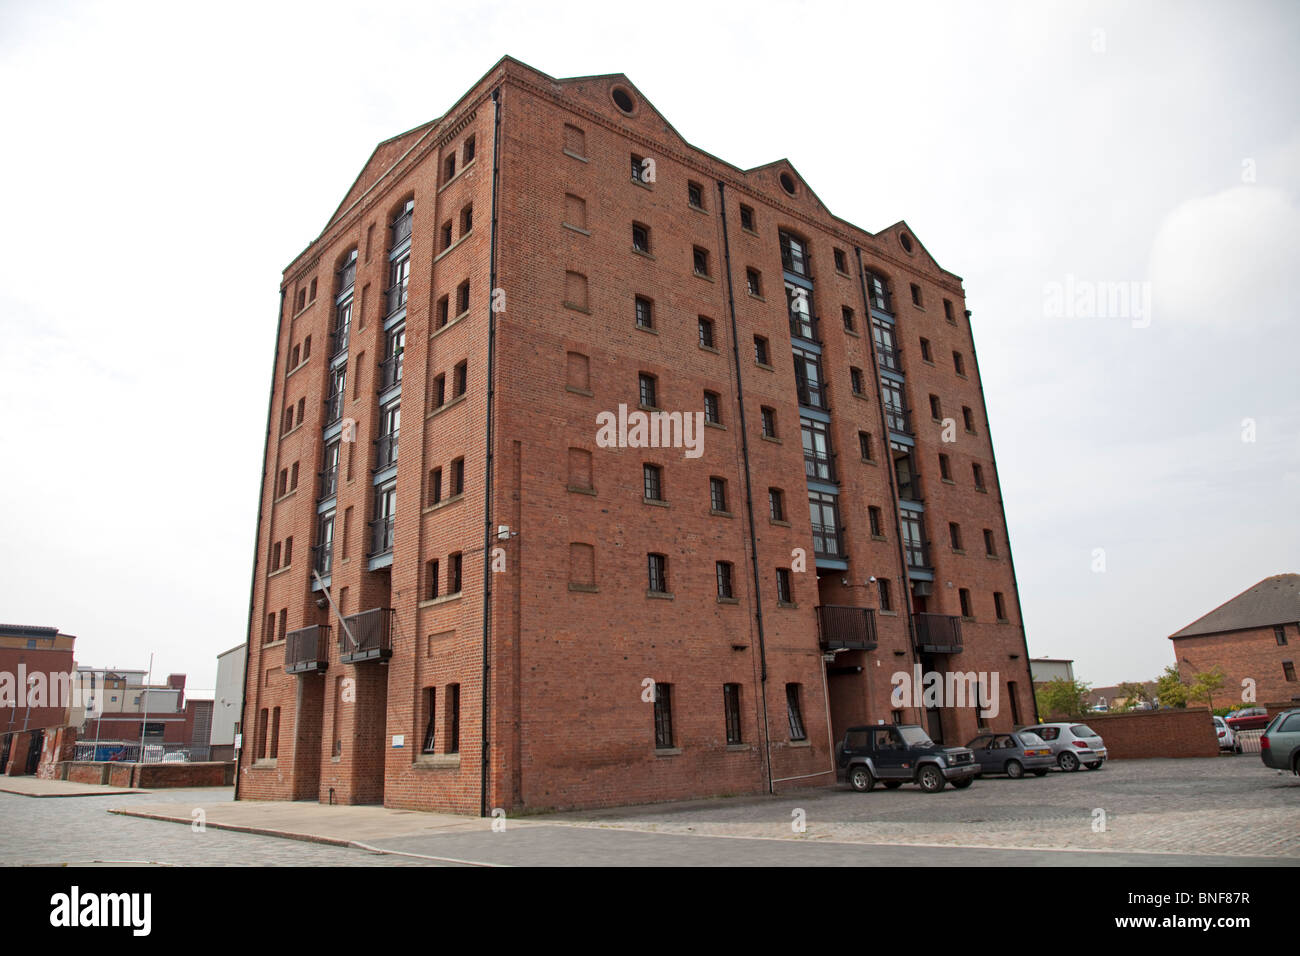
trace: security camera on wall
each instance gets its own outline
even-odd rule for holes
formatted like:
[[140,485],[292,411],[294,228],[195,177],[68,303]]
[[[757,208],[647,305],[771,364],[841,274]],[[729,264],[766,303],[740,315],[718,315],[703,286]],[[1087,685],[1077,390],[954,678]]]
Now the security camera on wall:
[[877,580],[875,576],[870,576],[866,583],[869,584],[874,584]]

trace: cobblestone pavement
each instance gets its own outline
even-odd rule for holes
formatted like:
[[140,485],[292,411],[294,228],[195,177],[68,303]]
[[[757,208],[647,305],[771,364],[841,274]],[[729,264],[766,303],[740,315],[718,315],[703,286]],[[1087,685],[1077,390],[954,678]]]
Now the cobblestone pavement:
[[[762,799],[693,802],[650,807],[559,814],[537,819],[552,823],[719,836],[945,846],[1099,850],[1300,859],[1300,778],[1265,768],[1255,755],[1108,762],[1100,771],[1053,772],[1042,778],[984,777],[962,792],[950,788],[929,796],[913,786],[858,794],[844,787],[794,791]],[[804,810],[807,831],[794,833],[792,813]],[[1105,831],[1093,826],[1103,810]]]
[[381,855],[354,848],[313,843],[208,828],[198,833],[189,826],[128,817],[106,812],[110,807],[127,806],[133,800],[176,803],[186,809],[232,799],[233,787],[196,790],[163,790],[126,795],[84,796],[73,799],[40,799],[0,792],[0,866],[76,864],[100,862],[195,866],[276,865],[328,866],[393,866],[430,865],[428,861],[393,855]]

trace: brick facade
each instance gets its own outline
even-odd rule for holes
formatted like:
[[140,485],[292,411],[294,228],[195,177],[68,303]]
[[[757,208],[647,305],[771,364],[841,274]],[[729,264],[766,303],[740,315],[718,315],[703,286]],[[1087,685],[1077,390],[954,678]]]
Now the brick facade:
[[1103,738],[1110,759],[1213,757],[1219,754],[1217,734],[1208,708],[1190,708],[1108,714],[1088,714],[1082,719]]
[[[1295,680],[1296,665],[1300,660],[1300,623],[1281,624],[1216,634],[1173,638],[1173,647],[1180,673],[1189,682],[1195,674],[1219,666],[1227,676],[1220,698],[1214,701],[1215,707],[1242,704],[1243,682],[1253,680],[1255,689],[1254,701],[1293,701],[1292,706],[1300,705],[1300,683]],[[1281,627],[1285,644],[1279,644],[1274,627]]]
[[[785,161],[745,172],[687,145],[621,75],[559,82],[506,58],[441,119],[381,144],[325,231],[285,273],[260,513],[238,796],[476,812],[620,804],[831,782],[833,739],[851,724],[891,718],[890,677],[896,671],[961,669],[999,674],[1002,711],[985,723],[998,729],[1034,720],[1032,689],[997,475],[960,278],[939,268],[904,222],[872,235],[834,217]],[[638,406],[640,374],[655,376],[657,409],[694,414],[716,393],[721,427],[705,427],[703,454],[689,458],[681,448],[607,448],[597,442],[597,415]],[[383,508],[375,487],[387,478],[381,399],[395,396],[380,366],[393,328],[405,329],[400,389],[401,437],[391,553],[371,557],[370,523]],[[898,506],[872,317],[893,330],[900,352],[893,369],[914,416],[893,438],[914,447],[923,493]],[[794,338],[784,286],[802,279],[815,309],[826,410],[802,409],[790,363]],[[836,604],[873,612],[878,647],[822,657],[817,608]],[[391,657],[344,664],[341,617],[391,607]],[[355,442],[341,442],[337,477],[320,484],[327,447],[341,428],[325,404],[333,365],[348,369],[341,417],[356,421]],[[405,309],[386,310],[396,221],[413,198]],[[800,419],[825,421],[834,455],[835,480],[809,482]],[[961,619],[961,653],[920,652],[912,612]],[[837,501],[841,553],[816,552],[808,495],[818,488]],[[952,743],[975,735],[971,706],[902,712]],[[923,568],[904,566],[899,511],[920,515],[930,546]],[[671,685],[672,747],[657,747],[649,681]],[[334,512],[326,595],[311,573],[323,535],[317,514]],[[783,265],[781,233],[797,236],[815,267],[792,279]],[[329,626],[324,665],[290,673],[297,653]],[[865,299],[864,268],[888,280],[893,304],[873,311]],[[351,295],[347,353],[334,358],[330,330]],[[666,557],[666,594],[648,593],[649,554]],[[644,501],[644,464],[660,467],[663,503]],[[732,601],[717,598],[717,561],[731,562]],[[654,160],[654,182],[632,181],[632,155]],[[804,733],[792,733],[786,685],[796,686]],[[651,303],[653,328],[636,327],[634,297]],[[710,478],[726,480],[726,509],[711,508]],[[740,685],[729,735],[723,684]],[[336,274],[355,248],[357,272],[350,288]],[[633,223],[649,227],[649,250],[633,250]],[[789,569],[790,601],[777,601],[777,569]],[[884,610],[874,577],[891,581],[892,610]],[[422,754],[433,690],[434,752]],[[768,489],[782,490],[783,515],[771,519]],[[930,420],[930,393],[956,428]],[[713,347],[701,346],[699,317],[712,321]],[[948,522],[960,523],[964,548],[950,547]],[[454,395],[459,362],[468,368],[466,393]],[[870,432],[873,456],[862,459],[858,432]],[[460,591],[451,590],[451,566],[461,554]],[[488,363],[494,363],[489,456]],[[705,252],[707,276],[695,275],[695,248]],[[767,339],[767,362],[757,362],[755,335]],[[463,494],[448,484],[463,459]],[[747,270],[756,270],[761,289],[747,292]],[[869,529],[871,507],[880,511],[880,535]],[[761,434],[766,409],[776,434]],[[457,302],[468,281],[469,309]]]

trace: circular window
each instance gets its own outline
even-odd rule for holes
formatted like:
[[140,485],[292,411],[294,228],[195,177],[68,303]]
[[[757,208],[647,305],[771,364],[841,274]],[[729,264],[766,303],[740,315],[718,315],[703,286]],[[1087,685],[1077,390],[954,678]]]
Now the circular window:
[[782,188],[790,195],[794,195],[796,191],[796,186],[792,176],[786,172],[782,172],[779,177]]
[[619,87],[615,87],[611,93],[612,98],[618,108],[623,112],[630,115],[634,110],[635,104],[631,95],[625,88]]
[[906,233],[899,233],[899,239],[900,243],[906,252],[911,253],[913,250],[913,245],[911,237]]

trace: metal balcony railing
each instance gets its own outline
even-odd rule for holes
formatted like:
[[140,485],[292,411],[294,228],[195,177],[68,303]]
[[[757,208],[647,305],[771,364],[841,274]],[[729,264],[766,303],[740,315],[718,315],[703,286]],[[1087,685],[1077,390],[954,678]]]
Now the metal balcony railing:
[[325,671],[328,666],[328,642],[331,629],[329,625],[314,625],[292,631],[286,635],[285,656],[285,673],[304,673]]
[[338,325],[330,332],[331,344],[331,358],[335,357],[348,349],[350,328],[350,324]]
[[312,546],[313,558],[313,568],[319,573],[322,578],[330,576],[332,568],[332,542],[324,542]]
[[825,557],[838,559],[844,557],[841,529],[835,525],[824,525],[813,522],[812,527],[814,552],[817,557]]
[[901,372],[901,349],[893,346],[877,342],[876,347],[878,364],[883,368]]
[[341,269],[338,273],[339,284],[338,295],[341,296],[354,286],[356,273],[356,260],[354,257],[348,264]]
[[413,212],[406,212],[393,222],[391,229],[391,248],[395,249],[410,238],[412,231]]
[[340,662],[352,663],[392,657],[392,636],[395,613],[393,608],[375,608],[344,617],[339,630]]
[[787,244],[782,244],[781,250],[782,264],[784,271],[805,278],[809,278],[810,258],[805,249]]
[[338,487],[338,468],[335,467],[318,473],[319,489],[320,487],[319,497],[323,499],[331,497],[337,493]]
[[810,314],[790,312],[788,317],[791,337],[799,338],[816,343],[821,344],[819,336],[819,317]]
[[919,570],[931,570],[929,542],[922,542],[904,541],[903,546],[908,567]]
[[888,404],[884,408],[889,429],[900,434],[913,435],[911,410]]
[[878,644],[874,609],[851,606],[827,605],[817,607],[819,638],[822,651],[843,650],[875,650]]
[[395,517],[382,517],[374,519],[370,523],[372,548],[370,556],[376,556],[389,553],[394,549]]
[[960,617],[933,613],[915,613],[913,617],[914,644],[918,650],[929,653],[959,653],[963,647],[963,642]]
[[797,381],[796,387],[798,400],[800,405],[825,411],[830,411],[823,384],[811,385],[805,381],[801,382]]
[[376,462],[376,469],[381,470],[397,463],[398,457],[398,447],[399,429],[382,436],[376,440],[377,453]]
[[805,451],[804,456],[805,460],[806,478],[833,483],[837,482],[834,453],[822,454]]
[[341,392],[336,392],[328,396],[324,402],[325,408],[324,425],[328,426],[338,422],[341,418],[344,405],[344,394]]
[[379,363],[380,377],[379,391],[382,392],[400,383],[402,379],[404,353],[400,352],[385,359]]
[[921,476],[915,472],[896,475],[898,490],[899,499],[919,502],[924,500],[922,494]]
[[388,289],[385,294],[387,307],[386,316],[392,316],[406,306],[408,286],[406,280],[399,284]]

